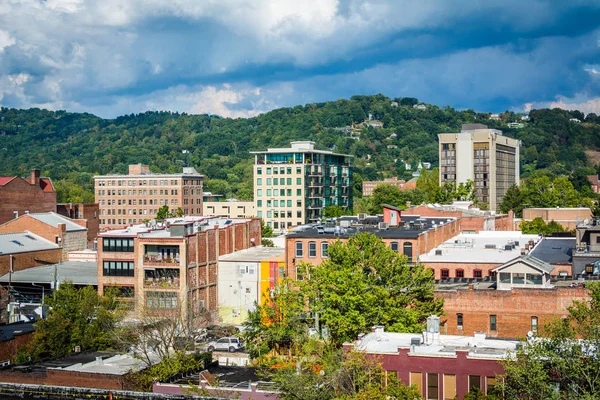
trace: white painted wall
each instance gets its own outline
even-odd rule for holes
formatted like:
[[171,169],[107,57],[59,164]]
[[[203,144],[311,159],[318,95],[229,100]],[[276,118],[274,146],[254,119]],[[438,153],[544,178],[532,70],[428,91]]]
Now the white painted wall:
[[468,180],[474,180],[474,173],[473,169],[474,161],[474,156],[472,135],[470,134],[460,133],[462,134],[457,134],[456,165],[457,173],[457,183],[465,182]]
[[247,318],[249,310],[254,310],[254,303],[259,300],[259,273],[260,263],[256,262],[219,261],[218,284],[218,294],[219,316],[223,323],[237,325],[243,323]]

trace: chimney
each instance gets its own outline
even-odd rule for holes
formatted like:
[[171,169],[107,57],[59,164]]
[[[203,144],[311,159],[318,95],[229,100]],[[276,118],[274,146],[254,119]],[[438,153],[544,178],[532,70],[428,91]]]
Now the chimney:
[[30,183],[33,185],[39,186],[40,182],[40,173],[39,169],[32,169]]
[[411,201],[407,201],[406,204],[407,209],[410,209],[411,207]]
[[377,325],[372,327],[372,332],[375,333],[376,339],[376,340],[381,342],[384,331],[384,326],[380,325]]

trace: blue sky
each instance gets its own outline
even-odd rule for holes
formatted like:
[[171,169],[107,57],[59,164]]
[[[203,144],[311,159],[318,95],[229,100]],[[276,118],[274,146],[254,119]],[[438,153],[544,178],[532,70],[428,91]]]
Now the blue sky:
[[104,117],[154,110],[217,114],[230,117],[247,117],[279,107],[346,98],[356,94],[382,94],[392,97],[414,96],[427,103],[494,112],[544,107],[562,107],[600,114],[600,1],[541,1],[489,0],[485,1],[423,0],[415,1],[299,0],[0,0],[0,106],[24,108],[35,107],[89,112]]

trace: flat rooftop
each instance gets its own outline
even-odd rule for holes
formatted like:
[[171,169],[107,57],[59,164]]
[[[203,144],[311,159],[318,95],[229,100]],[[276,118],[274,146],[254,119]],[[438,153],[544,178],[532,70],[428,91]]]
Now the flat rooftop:
[[[480,263],[503,264],[521,255],[521,251],[530,240],[536,243],[542,238],[538,235],[524,234],[519,231],[483,231],[476,234],[467,234],[463,233],[454,237],[427,253],[419,257],[420,262],[433,262]],[[514,250],[505,250],[505,246],[511,242],[516,244]],[[441,255],[436,253],[436,251],[441,251]]]
[[366,232],[374,234],[378,237],[384,239],[416,239],[422,233],[438,226],[447,224],[457,219],[456,218],[438,217],[422,217],[418,215],[402,215],[400,225],[396,227],[389,227],[386,229],[380,229],[378,223],[383,221],[382,216],[370,216],[364,219],[358,219],[358,217],[339,217],[334,223],[327,223],[325,224],[317,223],[295,227],[293,232],[288,235],[289,238],[349,238],[359,233]]
[[[457,351],[468,351],[469,358],[501,359],[506,356],[507,352],[515,351],[518,341],[514,340],[497,340],[486,338],[485,334],[477,334],[473,336],[464,336],[436,334],[421,334],[382,332],[371,332],[353,344],[356,349],[370,353],[383,354],[398,354],[398,348],[409,348],[412,355],[438,356],[442,357],[455,356]],[[413,340],[418,340],[419,345],[412,345]]]
[[[13,272],[12,275],[12,283],[27,283],[52,284],[55,280],[54,275],[56,270],[58,283],[67,280],[71,280],[74,285],[91,286],[98,286],[98,265],[96,261],[66,261],[58,264],[54,264],[35,267]],[[0,279],[0,283],[8,283],[9,279],[9,274],[5,274]]]
[[38,251],[59,249],[58,245],[41,237],[28,231],[21,232],[7,233],[0,234],[0,255],[33,252]]
[[248,262],[258,262],[268,260],[277,257],[281,255],[285,252],[285,248],[256,246],[257,247],[253,247],[228,254],[220,256],[218,261]]
[[573,256],[573,252],[576,246],[576,238],[558,238],[546,237],[539,242],[532,251],[531,254],[535,257],[550,264],[572,264]]

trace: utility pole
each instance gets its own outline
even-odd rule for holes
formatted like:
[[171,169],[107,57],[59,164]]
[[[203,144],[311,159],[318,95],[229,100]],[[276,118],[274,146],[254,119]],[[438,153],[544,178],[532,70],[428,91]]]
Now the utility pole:
[[[9,274],[8,295],[8,299],[7,312],[12,302],[12,283],[13,263],[13,255],[9,255]],[[8,315],[8,321],[10,324],[12,318],[10,312]]]

